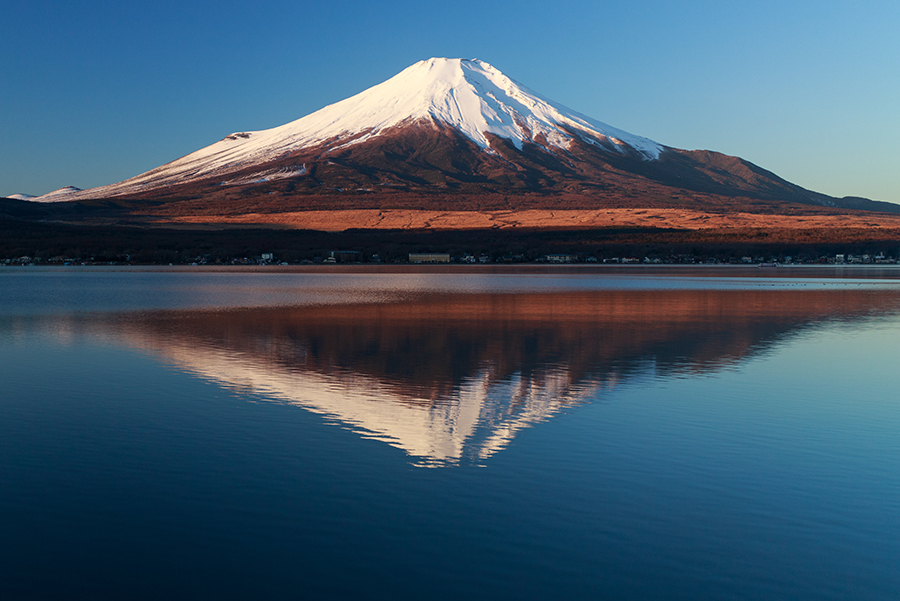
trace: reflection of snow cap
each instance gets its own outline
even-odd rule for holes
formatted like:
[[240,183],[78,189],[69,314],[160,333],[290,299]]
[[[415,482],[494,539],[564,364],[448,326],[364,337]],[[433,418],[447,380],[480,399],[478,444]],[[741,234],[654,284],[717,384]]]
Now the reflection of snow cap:
[[200,348],[167,340],[164,345],[153,347],[186,371],[228,387],[250,392],[301,407],[335,420],[366,437],[385,442],[416,458],[420,466],[439,466],[457,463],[461,460],[484,460],[503,449],[519,431],[549,418],[566,406],[586,399],[596,388],[572,388],[568,374],[563,369],[544,376],[540,382],[519,375],[504,381],[494,382],[487,371],[470,378],[452,398],[418,404],[402,397],[394,390],[373,378],[361,375],[337,378],[310,371],[291,370],[260,360],[213,348]]

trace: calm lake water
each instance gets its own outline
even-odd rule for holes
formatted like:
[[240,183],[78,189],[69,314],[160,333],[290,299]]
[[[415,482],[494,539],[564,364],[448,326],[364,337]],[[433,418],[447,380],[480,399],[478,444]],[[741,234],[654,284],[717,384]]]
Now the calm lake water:
[[520,269],[245,270],[82,268],[0,268],[0,599],[187,599],[364,598],[419,599],[898,599],[900,582],[900,271],[853,269],[760,270]]

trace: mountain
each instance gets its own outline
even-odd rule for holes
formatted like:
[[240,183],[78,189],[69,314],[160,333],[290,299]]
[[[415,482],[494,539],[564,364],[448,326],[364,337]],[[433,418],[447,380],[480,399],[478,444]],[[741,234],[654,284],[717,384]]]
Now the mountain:
[[621,130],[578,113],[529,90],[481,60],[433,58],[412,65],[389,80],[290,123],[269,130],[232,133],[216,143],[123,182],[88,190],[62,189],[32,200],[43,202],[112,198],[204,202],[234,213],[263,201],[274,211],[332,207],[336,202],[343,208],[417,207],[426,209],[507,208],[597,208],[609,206],[707,206],[720,208],[756,201],[900,212],[900,206],[856,198],[838,199],[804,189],[742,159],[710,151],[690,151],[673,148]]

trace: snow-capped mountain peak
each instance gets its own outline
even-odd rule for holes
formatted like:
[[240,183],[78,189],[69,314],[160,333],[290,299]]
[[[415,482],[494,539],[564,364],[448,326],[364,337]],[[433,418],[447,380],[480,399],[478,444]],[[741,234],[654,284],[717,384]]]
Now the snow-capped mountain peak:
[[[363,143],[399,126],[430,123],[456,130],[487,152],[492,152],[489,135],[508,139],[520,150],[525,143],[533,143],[548,149],[567,149],[577,137],[614,151],[632,153],[647,160],[657,159],[664,147],[649,139],[633,135],[582,115],[535,93],[511,79],[490,64],[477,59],[431,58],[414,64],[382,83],[285,125],[267,130],[234,133],[207,147],[129,180],[77,193],[59,194],[55,192],[33,199],[39,201],[58,201],[141,193],[157,188],[193,182],[220,176],[227,182],[229,173],[281,159],[299,150],[322,145],[327,152]],[[254,182],[305,175],[305,166],[261,172],[253,175]]]
[[261,134],[286,141],[302,139],[306,142],[324,141],[337,136],[366,133],[351,143],[358,143],[387,129],[408,121],[430,119],[455,128],[483,148],[489,148],[490,143],[485,133],[509,139],[520,149],[523,142],[533,142],[546,138],[546,144],[565,148],[572,137],[568,130],[581,131],[589,135],[608,139],[618,145],[626,144],[650,158],[656,158],[662,148],[659,144],[590,119],[542,97],[515,82],[490,64],[476,59],[431,58],[414,64],[392,78],[357,95],[322,109],[299,120]]

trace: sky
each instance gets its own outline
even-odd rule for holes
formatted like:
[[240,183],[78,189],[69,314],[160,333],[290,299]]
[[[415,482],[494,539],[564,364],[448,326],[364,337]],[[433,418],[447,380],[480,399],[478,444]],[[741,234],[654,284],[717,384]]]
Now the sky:
[[539,94],[613,126],[676,148],[713,150],[742,157],[804,187],[835,196],[861,196],[900,204],[900,1],[710,1],[640,0],[452,2],[405,1],[157,0],[151,2],[0,0],[0,23],[7,33],[0,54],[0,194],[42,194],[67,185],[85,188],[119,182],[208,145],[235,131],[266,129],[287,123],[385,80],[419,60],[437,56],[483,59]]

